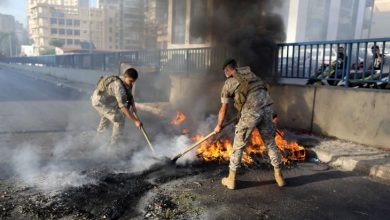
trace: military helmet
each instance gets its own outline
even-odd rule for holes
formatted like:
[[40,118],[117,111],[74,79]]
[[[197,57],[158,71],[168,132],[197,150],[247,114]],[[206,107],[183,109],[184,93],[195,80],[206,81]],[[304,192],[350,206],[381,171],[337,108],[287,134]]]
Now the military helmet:
[[225,60],[222,67],[223,71],[228,65],[231,65],[235,67],[237,67],[237,62],[236,60],[232,58],[229,58]]

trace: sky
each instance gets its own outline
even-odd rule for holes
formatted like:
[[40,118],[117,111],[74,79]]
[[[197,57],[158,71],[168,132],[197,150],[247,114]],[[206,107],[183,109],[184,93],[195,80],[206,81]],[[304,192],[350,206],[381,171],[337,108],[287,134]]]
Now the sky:
[[17,21],[23,23],[24,27],[26,27],[27,19],[27,0],[0,0],[0,13],[2,14],[6,14],[13,15]]
[[[24,26],[25,27],[26,27],[27,21],[27,0],[0,0],[0,14],[6,14],[13,15],[17,21],[21,22]],[[92,5],[96,5],[96,0],[90,0],[90,4]]]

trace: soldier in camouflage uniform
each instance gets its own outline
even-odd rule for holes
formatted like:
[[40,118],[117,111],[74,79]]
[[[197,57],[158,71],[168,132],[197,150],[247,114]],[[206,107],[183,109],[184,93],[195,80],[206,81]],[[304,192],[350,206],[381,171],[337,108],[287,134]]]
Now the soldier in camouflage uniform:
[[97,133],[102,133],[109,125],[110,121],[113,125],[111,144],[116,145],[123,136],[124,124],[126,118],[134,122],[139,129],[142,125],[135,112],[137,112],[132,94],[132,89],[133,85],[138,78],[138,74],[136,70],[132,68],[126,70],[122,76],[105,76],[101,77],[93,94],[91,97],[92,105],[98,112],[100,116],[100,122],[97,129]]
[[275,137],[276,129],[275,125],[272,121],[273,112],[270,106],[274,103],[273,102],[267,91],[266,84],[247,67],[238,68],[236,61],[233,59],[228,59],[223,66],[224,71],[227,78],[223,87],[221,95],[221,107],[218,116],[218,122],[214,132],[217,133],[221,132],[223,122],[228,108],[229,101],[234,99],[234,107],[238,110],[239,120],[236,126],[234,139],[233,150],[230,156],[229,172],[229,176],[222,179],[222,184],[230,189],[235,189],[235,184],[236,170],[240,165],[242,157],[243,151],[247,143],[254,128],[258,128],[259,131],[267,148],[270,159],[274,169],[276,183],[281,187],[285,185],[283,177],[280,170],[281,156],[275,142]]

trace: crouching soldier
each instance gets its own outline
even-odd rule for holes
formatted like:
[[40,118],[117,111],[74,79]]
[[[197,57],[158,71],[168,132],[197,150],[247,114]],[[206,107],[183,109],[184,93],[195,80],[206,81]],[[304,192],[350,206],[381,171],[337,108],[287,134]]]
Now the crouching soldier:
[[137,111],[135,105],[134,99],[131,92],[134,84],[138,77],[138,73],[133,67],[125,71],[122,76],[105,76],[101,77],[93,94],[91,97],[92,105],[100,115],[100,122],[97,129],[98,134],[103,132],[108,127],[110,122],[112,123],[113,127],[111,141],[111,145],[117,145],[119,141],[123,138],[123,132],[126,118],[134,122],[139,129],[142,125],[142,123],[138,118],[136,114]]
[[258,128],[259,131],[267,148],[274,170],[275,179],[279,187],[286,185],[280,169],[281,160],[281,156],[275,142],[275,137],[276,127],[272,120],[273,112],[270,106],[273,102],[268,93],[264,82],[252,72],[249,67],[238,68],[237,63],[234,59],[227,59],[222,67],[227,78],[223,87],[221,95],[221,107],[219,111],[217,125],[214,130],[215,134],[221,131],[223,122],[228,108],[229,100],[234,100],[234,106],[238,111],[239,119],[235,129],[235,134],[233,148],[232,152],[230,156],[229,173],[228,177],[222,178],[222,184],[230,189],[235,189],[236,177],[236,172],[241,162],[243,152],[254,128]]

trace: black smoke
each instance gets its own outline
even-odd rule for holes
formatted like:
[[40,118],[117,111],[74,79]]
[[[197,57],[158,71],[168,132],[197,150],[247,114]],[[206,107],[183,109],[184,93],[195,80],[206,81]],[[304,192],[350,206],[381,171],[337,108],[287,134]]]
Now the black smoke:
[[232,57],[236,58],[241,66],[250,66],[253,72],[264,78],[270,78],[277,49],[276,44],[285,40],[284,24],[280,15],[274,13],[274,8],[282,6],[283,1],[279,0],[234,0],[230,1],[222,0],[214,0],[213,11],[211,17],[195,17],[191,22],[191,33],[192,37],[200,37],[205,36],[207,32],[211,33],[212,40],[214,46],[227,48]]

